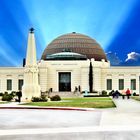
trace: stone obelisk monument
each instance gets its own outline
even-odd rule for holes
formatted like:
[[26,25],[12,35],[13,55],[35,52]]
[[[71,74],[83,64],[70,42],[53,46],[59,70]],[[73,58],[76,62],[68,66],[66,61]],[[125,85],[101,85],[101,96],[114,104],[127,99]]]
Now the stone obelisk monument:
[[25,101],[30,101],[32,97],[39,97],[40,95],[40,87],[38,81],[38,69],[36,57],[36,48],[35,41],[34,30],[35,29],[31,28],[28,36],[28,42],[26,58],[26,63],[24,73],[24,83],[22,89],[22,100]]

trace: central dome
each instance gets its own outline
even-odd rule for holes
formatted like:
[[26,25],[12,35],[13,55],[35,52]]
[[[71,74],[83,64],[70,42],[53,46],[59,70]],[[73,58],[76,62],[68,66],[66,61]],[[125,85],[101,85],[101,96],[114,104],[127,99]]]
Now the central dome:
[[88,36],[81,34],[73,32],[73,33],[66,34],[58,37],[51,42],[46,48],[43,53],[41,59],[46,60],[47,58],[47,56],[57,53],[58,53],[66,51],[70,51],[76,53],[84,55],[89,59],[93,58],[97,61],[102,61],[100,60],[105,59],[105,61],[107,61],[106,56],[103,50],[99,44],[93,39]]

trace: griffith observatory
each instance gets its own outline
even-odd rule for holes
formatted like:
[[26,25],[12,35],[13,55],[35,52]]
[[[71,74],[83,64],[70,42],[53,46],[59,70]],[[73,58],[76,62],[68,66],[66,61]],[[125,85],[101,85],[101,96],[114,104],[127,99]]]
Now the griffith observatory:
[[25,66],[21,67],[0,67],[0,92],[7,92],[9,93],[13,91],[17,91],[22,90],[22,100],[31,100],[31,98],[37,96],[37,97],[41,95],[41,92],[45,92],[51,90],[52,93],[61,95],[70,94],[74,92],[76,87],[78,87],[80,91],[90,91],[89,80],[90,65],[92,65],[92,90],[95,91],[100,92],[104,90],[108,92],[112,90],[117,90],[121,92],[129,88],[133,92],[140,94],[140,67],[130,66],[111,66],[109,61],[107,59],[105,52],[97,41],[86,35],[74,32],[66,34],[60,36],[55,38],[52,42],[48,44],[38,62],[36,56],[36,51],[35,37],[33,28],[31,28],[29,32],[28,39],[26,57],[26,61]]

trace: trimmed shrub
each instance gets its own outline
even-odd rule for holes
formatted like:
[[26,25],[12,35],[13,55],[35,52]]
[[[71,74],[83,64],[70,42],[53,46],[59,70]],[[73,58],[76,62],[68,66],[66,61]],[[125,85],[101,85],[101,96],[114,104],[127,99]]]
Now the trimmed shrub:
[[32,97],[31,101],[34,102],[40,102],[40,97]]
[[3,96],[3,93],[0,93],[0,96]]
[[136,94],[134,91],[133,96],[139,96],[139,94]]
[[48,100],[46,95],[41,95],[41,99],[40,97],[41,102],[47,102]]
[[11,101],[13,98],[13,96],[9,94],[5,93],[4,95],[3,93],[2,100],[3,101]]
[[103,96],[107,96],[107,91],[103,90],[102,93]]
[[109,96],[113,96],[111,95],[116,91],[113,90],[109,92]]
[[31,101],[34,102],[47,102],[49,100],[45,97],[47,96],[43,96],[39,97],[32,97]]
[[112,96],[112,92],[109,92],[109,96]]
[[13,97],[16,96],[16,92],[14,91],[13,91],[9,94]]
[[7,95],[8,93],[9,92],[5,92],[3,93]]
[[55,95],[49,98],[51,99],[49,100],[54,101],[60,101],[61,99],[62,98],[58,95]]

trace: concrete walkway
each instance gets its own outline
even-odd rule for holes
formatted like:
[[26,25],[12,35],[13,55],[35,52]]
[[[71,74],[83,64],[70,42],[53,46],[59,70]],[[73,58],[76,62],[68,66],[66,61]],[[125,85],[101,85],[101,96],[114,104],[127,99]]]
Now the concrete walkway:
[[118,99],[113,99],[113,100],[115,103],[117,107],[118,112],[119,111],[130,112],[140,112],[140,102],[132,99],[121,99],[121,97]]
[[[114,113],[118,114],[116,113],[120,114],[122,113],[127,115],[128,113],[131,114],[139,114],[140,112],[140,102],[132,99],[124,99],[124,101],[121,97],[117,99],[113,99],[114,102],[117,107],[116,108],[100,109],[84,108],[68,107],[69,110],[69,108],[74,110],[76,109],[80,109],[82,110],[83,108],[83,111],[91,111],[89,110],[94,111],[94,110],[96,111],[100,111],[104,114],[107,114],[108,112],[108,116],[106,116],[110,119],[111,118],[116,118],[116,115],[115,117]],[[34,106],[20,105],[24,103],[22,101],[21,103],[15,102],[9,102],[11,103],[0,104],[0,108],[1,108],[5,107],[10,109],[11,108],[17,107],[15,108],[17,109],[18,107],[21,108],[23,107],[24,108],[27,107],[36,108],[40,109],[39,108],[43,109],[41,108],[48,108],[50,107],[44,107]],[[54,109],[57,108],[61,110],[61,108],[62,108],[63,111],[63,108],[67,109],[67,107],[55,107],[54,108]],[[113,115],[114,116],[110,116],[111,112]],[[129,118],[129,114],[126,118],[126,120],[128,116]],[[101,119],[103,120],[106,118]],[[113,121],[114,122],[109,122],[111,123],[115,122]],[[53,108],[53,107],[51,108],[52,110]]]
[[19,105],[23,103],[13,102],[4,104],[0,104],[0,108],[4,108],[11,109],[9,108],[21,109],[23,108],[24,110],[27,106],[27,109],[47,109],[66,110],[70,110],[87,111],[94,111],[99,112],[101,113],[101,117],[100,124],[101,126],[108,125],[140,125],[140,102],[132,99],[122,99],[121,97],[117,99],[113,99],[113,100],[117,107],[116,108],[102,109],[92,109],[84,108],[66,107],[43,107],[33,106]]
[[101,121],[100,125],[139,125],[140,127],[140,102],[138,101],[136,101],[132,99],[124,99],[124,100],[120,98],[118,99],[113,99],[113,100],[117,107],[115,108],[117,109],[106,109],[102,110],[102,114]]
[[[78,108],[70,108],[75,110],[70,111],[66,110],[66,111],[60,109],[59,111],[53,110],[26,110],[23,105],[24,110],[15,110],[19,107],[18,103],[0,104],[0,107],[7,107],[7,110],[0,110],[0,139],[5,140],[29,140],[27,139],[34,140],[39,140],[37,139],[44,140],[48,139],[55,140],[59,140],[63,139],[68,140],[89,140],[93,139],[100,140],[140,140],[140,102],[132,99],[124,99],[118,98],[120,99],[113,99],[117,107],[109,109],[88,109],[88,111],[82,110],[74,111]],[[11,106],[17,108],[14,110],[9,110]]]

